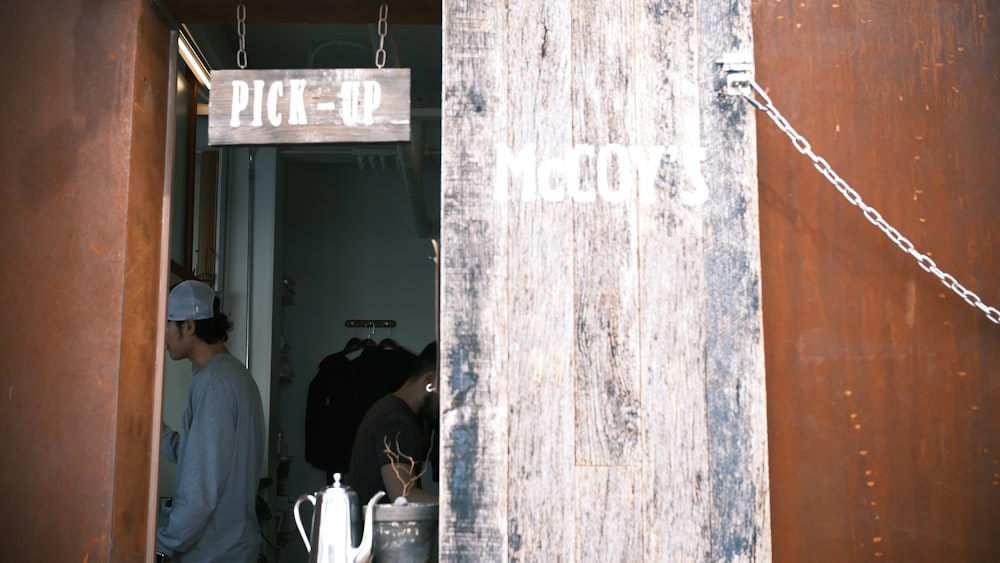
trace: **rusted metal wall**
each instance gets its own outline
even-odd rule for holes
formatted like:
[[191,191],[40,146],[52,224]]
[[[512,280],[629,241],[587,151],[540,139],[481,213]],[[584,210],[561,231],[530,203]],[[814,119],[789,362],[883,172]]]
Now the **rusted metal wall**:
[[41,0],[6,5],[0,41],[4,51],[0,159],[0,240],[4,240],[0,273],[0,373],[4,402],[0,412],[0,442],[5,447],[0,479],[0,506],[4,561],[142,561],[146,550],[156,366],[162,212],[168,47],[168,31],[151,13],[149,3],[118,0],[103,2]]
[[[824,179],[765,115],[758,114],[763,297],[769,424],[774,561],[1000,561],[996,530],[1000,513],[1000,328],[922,269],[875,228]],[[753,16],[758,81],[791,123],[862,197],[934,261],[993,306],[1000,306],[998,247],[1000,112],[995,100],[1000,62],[1000,2],[883,0],[828,2],[757,0]]]

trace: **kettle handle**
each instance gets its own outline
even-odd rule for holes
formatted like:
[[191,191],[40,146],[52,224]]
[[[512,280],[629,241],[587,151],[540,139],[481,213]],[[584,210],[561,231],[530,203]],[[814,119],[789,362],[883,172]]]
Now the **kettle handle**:
[[299,508],[300,504],[307,500],[315,506],[316,504],[316,497],[310,493],[299,497],[294,505],[293,510],[294,518],[299,532],[308,552],[311,552],[311,545],[302,524],[299,512]]

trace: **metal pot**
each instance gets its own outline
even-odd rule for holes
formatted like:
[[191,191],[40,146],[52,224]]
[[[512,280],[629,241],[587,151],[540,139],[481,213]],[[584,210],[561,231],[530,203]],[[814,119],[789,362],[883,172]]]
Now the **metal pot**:
[[[310,554],[310,563],[368,563],[372,557],[372,543],[373,539],[372,520],[373,507],[384,494],[381,490],[373,496],[366,507],[365,522],[359,543],[355,545],[357,532],[352,533],[352,516],[358,512],[358,502],[356,493],[349,487],[341,483],[341,474],[335,473],[333,484],[314,494],[301,495],[294,505],[293,512],[298,530],[306,547]],[[302,525],[299,509],[300,505],[308,500],[315,506],[311,537],[311,543]]]
[[375,507],[373,516],[374,530],[373,551],[374,563],[436,563],[438,559],[438,521],[439,505],[436,501],[435,502],[411,503],[404,505],[380,504]]

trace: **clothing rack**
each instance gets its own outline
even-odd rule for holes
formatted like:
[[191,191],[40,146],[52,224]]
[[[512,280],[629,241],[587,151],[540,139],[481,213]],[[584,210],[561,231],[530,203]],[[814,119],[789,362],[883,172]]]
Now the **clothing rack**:
[[397,324],[395,320],[385,320],[363,319],[353,319],[345,321],[345,326],[351,328],[393,328]]

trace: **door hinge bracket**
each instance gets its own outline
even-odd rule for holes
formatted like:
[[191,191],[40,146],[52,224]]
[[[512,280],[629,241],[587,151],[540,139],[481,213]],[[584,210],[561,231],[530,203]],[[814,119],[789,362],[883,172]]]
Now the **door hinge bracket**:
[[751,94],[751,83],[753,79],[753,73],[754,67],[752,54],[736,52],[725,54],[715,62],[721,66],[721,71],[725,74],[726,82],[722,89],[721,94],[729,96],[746,96]]

